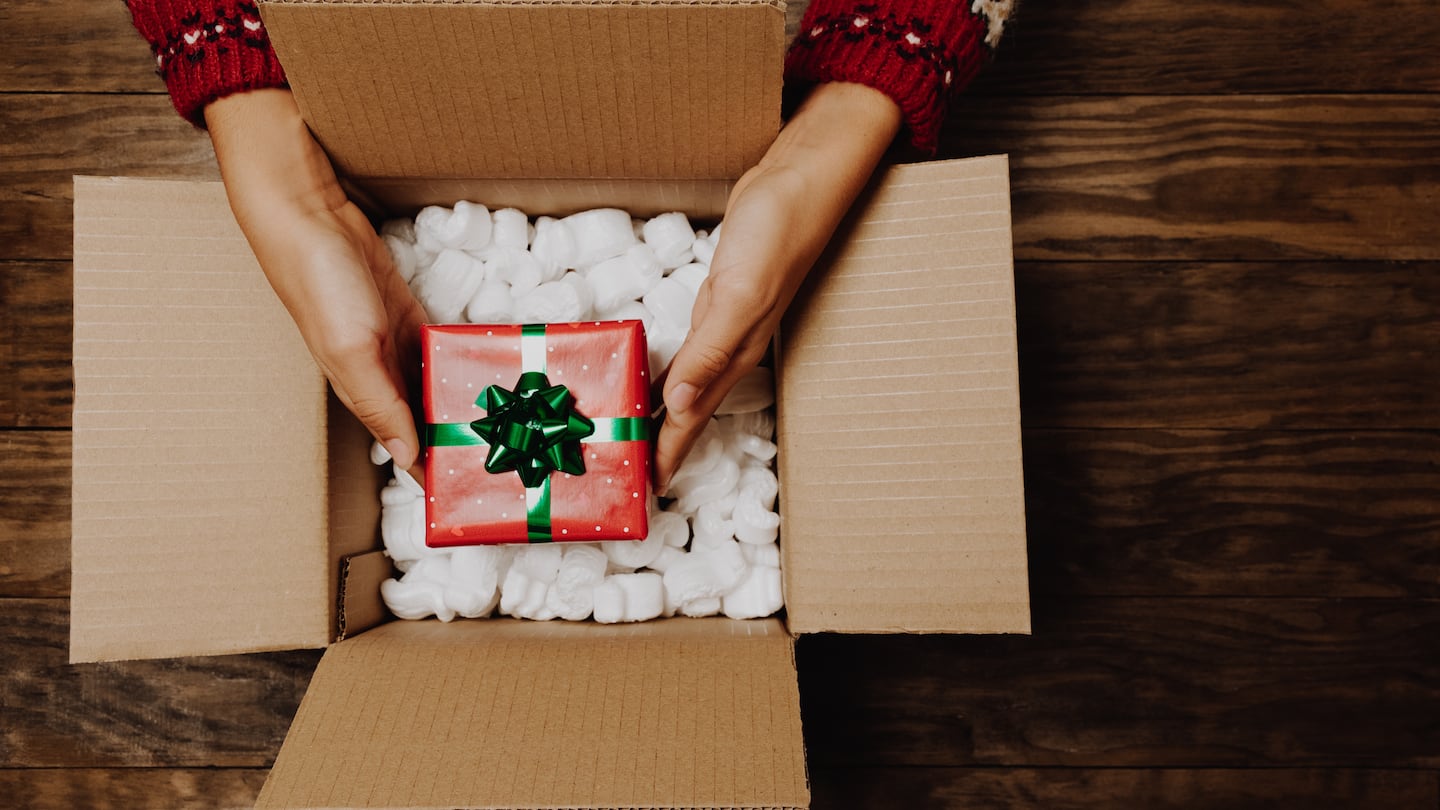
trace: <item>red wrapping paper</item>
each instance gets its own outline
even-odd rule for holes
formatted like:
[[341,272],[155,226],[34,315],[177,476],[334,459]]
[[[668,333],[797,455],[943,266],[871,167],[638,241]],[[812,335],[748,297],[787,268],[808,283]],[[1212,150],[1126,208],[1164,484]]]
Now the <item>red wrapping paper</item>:
[[[486,415],[482,393],[492,383],[512,390],[522,371],[544,371],[552,384],[569,387],[577,411],[587,418],[650,417],[648,358],[643,328],[640,321],[607,321],[546,325],[542,368],[522,367],[521,325],[429,325],[422,327],[424,416],[427,424],[465,425]],[[490,473],[484,468],[489,447],[483,445],[426,447],[426,544],[432,547],[531,542],[526,490],[516,472]],[[579,476],[555,471],[548,476],[550,539],[556,541],[639,540],[647,535],[650,441],[587,441],[582,444],[585,472]]]

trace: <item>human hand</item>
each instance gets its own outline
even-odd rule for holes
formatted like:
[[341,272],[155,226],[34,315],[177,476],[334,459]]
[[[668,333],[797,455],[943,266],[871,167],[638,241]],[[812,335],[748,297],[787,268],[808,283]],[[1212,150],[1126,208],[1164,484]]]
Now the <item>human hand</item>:
[[307,128],[288,89],[263,89],[232,95],[211,103],[204,112],[232,209],[270,283],[294,319],[313,356],[340,399],[382,443],[401,470],[414,468],[419,457],[419,440],[406,394],[424,315],[367,218],[342,190],[328,158]]
[[667,413],[657,439],[655,479],[661,494],[728,391],[760,361],[789,303],[897,133],[901,122],[899,108],[888,96],[860,84],[826,84],[815,89],[779,135],[760,163],[740,178],[730,197],[709,277],[699,290],[688,336],[672,362],[662,391]]

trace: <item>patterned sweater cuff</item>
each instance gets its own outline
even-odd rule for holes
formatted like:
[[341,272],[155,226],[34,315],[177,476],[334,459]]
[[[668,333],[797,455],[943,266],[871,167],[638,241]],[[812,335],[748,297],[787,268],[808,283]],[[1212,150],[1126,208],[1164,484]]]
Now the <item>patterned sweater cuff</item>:
[[286,86],[286,77],[275,55],[255,4],[247,0],[126,0],[136,27],[150,44],[159,75],[166,83],[174,106],[182,117],[203,129],[205,106],[221,97],[247,90]]
[[802,83],[849,82],[864,84],[887,94],[898,103],[913,145],[929,153],[935,150],[948,99],[971,82],[988,55],[987,21],[955,0],[895,0],[891,2],[856,2],[852,0],[814,0],[808,9],[786,59],[786,78]]

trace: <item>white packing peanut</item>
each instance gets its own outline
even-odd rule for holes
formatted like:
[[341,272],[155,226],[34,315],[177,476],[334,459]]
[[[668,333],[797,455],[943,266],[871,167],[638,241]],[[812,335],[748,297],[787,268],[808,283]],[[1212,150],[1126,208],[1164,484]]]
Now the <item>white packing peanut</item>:
[[768,544],[758,545],[742,543],[740,547],[743,555],[752,568],[756,566],[765,566],[779,568],[781,559],[778,543],[773,542]]
[[697,233],[697,238],[692,242],[691,250],[695,261],[708,266],[712,264],[715,250],[715,243],[704,237],[700,237]]
[[664,611],[664,593],[662,576],[654,573],[637,573],[633,574],[620,574],[607,577],[607,581],[619,586],[624,595],[623,620],[627,622],[646,621],[657,617]]
[[648,332],[654,320],[653,314],[642,303],[635,301],[627,301],[608,315],[609,319],[624,321],[641,321]]
[[708,597],[697,599],[681,604],[678,611],[682,615],[689,617],[702,617],[718,615],[721,611],[723,603],[721,597]]
[[684,264],[695,238],[695,233],[685,214],[676,212],[658,215],[643,224],[642,235],[645,242],[652,247],[666,269],[673,269]]
[[666,277],[683,285],[689,290],[692,299],[697,296],[700,288],[709,274],[709,269],[707,265],[696,263],[690,263],[674,270]]
[[[527,323],[559,323],[579,321],[587,316],[589,308],[581,296],[589,291],[581,278],[577,284],[559,280],[544,283],[524,295],[514,299],[511,311],[516,322]],[[577,278],[577,274],[566,274]]]
[[385,464],[391,460],[390,452],[377,440],[372,443],[370,454],[371,463],[377,466]]
[[648,567],[649,569],[663,574],[676,563],[685,558],[686,554],[681,548],[668,545],[666,545],[655,559],[651,561]]
[[577,268],[588,268],[608,259],[618,256],[637,243],[628,214],[617,209],[594,209],[577,213],[560,220],[568,228],[574,239],[575,251],[571,266]]
[[484,264],[487,279],[496,279],[509,283],[513,297],[523,295],[535,289],[542,281],[542,269],[540,264],[531,253],[523,249],[497,248],[487,251]]
[[593,588],[593,616],[596,622],[603,624],[611,624],[624,621],[625,615],[625,594],[620,585],[611,578],[607,579]]
[[643,297],[643,306],[651,313],[655,319],[684,330],[689,330],[696,296],[685,284],[672,278],[663,278],[652,287]]
[[632,569],[639,569],[650,564],[665,546],[664,536],[654,531],[650,531],[646,538],[640,541],[630,540],[604,541],[599,544],[610,561],[616,565]]
[[428,314],[433,323],[455,323],[484,280],[484,264],[477,259],[458,249],[443,249],[429,267],[416,275],[412,287],[417,298]]
[[649,515],[649,530],[651,535],[659,535],[667,547],[682,548],[689,542],[689,527],[685,517],[677,513],[668,511],[660,511],[652,509]]
[[585,275],[595,293],[594,307],[597,314],[606,318],[625,302],[638,300],[659,282],[663,276],[663,271],[651,248],[643,244],[637,244],[617,256],[602,261],[590,268]]
[[480,286],[470,300],[465,310],[465,317],[470,323],[491,324],[508,323],[516,306],[510,285],[503,281],[487,278]]
[[421,210],[416,218],[417,237],[421,234],[431,235],[442,247],[463,250],[478,251],[490,244],[493,228],[489,210],[484,206],[462,200],[451,209],[431,205]]
[[577,248],[573,232],[565,222],[547,217],[542,217],[537,220],[531,248],[531,253],[541,265],[543,278],[547,281],[558,279],[565,271],[576,267]]
[[503,208],[491,213],[493,226],[492,241],[496,247],[526,251],[529,247],[529,222],[525,213],[513,208]]
[[757,566],[751,568],[742,582],[722,598],[722,610],[727,617],[734,619],[750,619],[771,616],[783,606],[783,590],[781,573],[778,568],[767,566]]

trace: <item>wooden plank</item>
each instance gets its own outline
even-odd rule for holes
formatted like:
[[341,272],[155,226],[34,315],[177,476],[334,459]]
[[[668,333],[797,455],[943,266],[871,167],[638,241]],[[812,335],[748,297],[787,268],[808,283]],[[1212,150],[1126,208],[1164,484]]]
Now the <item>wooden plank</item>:
[[63,262],[0,262],[0,331],[3,335],[4,348],[0,352],[0,427],[68,427],[73,396],[72,343],[72,276],[70,264]]
[[0,638],[0,706],[4,706],[4,723],[0,725],[0,768],[35,767],[215,767],[269,768],[321,654],[313,651],[70,666],[67,662],[68,602],[62,599],[0,599],[0,625],[8,629]]
[[1440,37],[1440,7],[1428,0],[1391,0],[1380,13],[1360,0],[1318,0],[1302,3],[1257,3],[1244,0],[1180,3],[1169,0],[1111,0],[1097,3],[1027,2],[1020,4],[994,64],[973,89],[991,94],[1130,94],[1396,92],[1440,90],[1440,63],[1423,57]]
[[148,176],[219,179],[208,136],[177,117],[164,95],[33,95],[0,95],[0,131],[7,134],[0,142],[0,246],[0,260],[66,259],[72,254],[72,178],[75,174]]
[[[1299,4],[1258,4],[1241,0],[1219,0],[1203,4],[1148,0],[1114,0],[1104,3],[1034,2],[1022,4],[995,62],[974,91],[995,94],[1130,94],[1388,92],[1440,89],[1440,65],[1425,57],[1440,36],[1440,8],[1428,0],[1391,0],[1381,14],[1358,0],[1329,0]],[[12,0],[0,6],[0,91],[162,92],[147,46],[133,29],[122,4],[75,0]],[[790,0],[786,28],[793,36],[805,0]]]
[[1107,427],[1440,428],[1440,351],[1440,263],[1044,263],[1017,265],[1017,309],[1023,415],[1028,427]]
[[68,431],[0,431],[0,596],[54,597],[68,595],[70,576],[70,484],[71,436]]
[[1249,808],[1320,807],[1336,810],[1394,810],[1398,808],[1434,808],[1440,799],[1435,771],[1332,769],[1158,769],[996,768],[820,768],[810,769],[814,810],[892,810],[896,808],[982,808],[1074,810],[1144,807],[1150,810],[1245,810]]
[[809,761],[817,768],[861,765],[1145,767],[1357,767],[1434,769],[1440,765],[1440,676],[1440,601],[1355,599],[1036,598],[1034,637],[943,637],[939,636],[803,637],[797,649]]
[[[1440,435],[1424,432],[1029,430],[1024,433],[1033,590],[1037,594],[1341,597],[1440,597],[1440,466]],[[68,593],[70,436],[64,432],[6,431],[0,477],[0,596],[63,596]]]
[[1440,259],[1440,234],[1433,222],[1440,196],[1440,95],[1388,96],[1267,96],[966,98],[940,148],[943,155],[1011,154],[1016,257],[1023,259],[1171,259],[1178,260],[1341,259]]
[[1033,593],[1046,594],[1192,596],[1440,597],[1440,447],[1440,434],[1418,432],[1120,431],[1029,431],[1024,432],[1027,514]]
[[73,810],[78,807],[93,810],[131,810],[135,808],[159,808],[203,810],[252,807],[266,776],[264,769],[84,768],[80,769],[34,769],[0,770],[0,796],[9,796],[10,806],[32,810]]
[[87,0],[8,0],[0,6],[0,91],[46,92],[59,91],[164,93],[164,84],[157,75],[149,47],[133,27],[124,3]]

